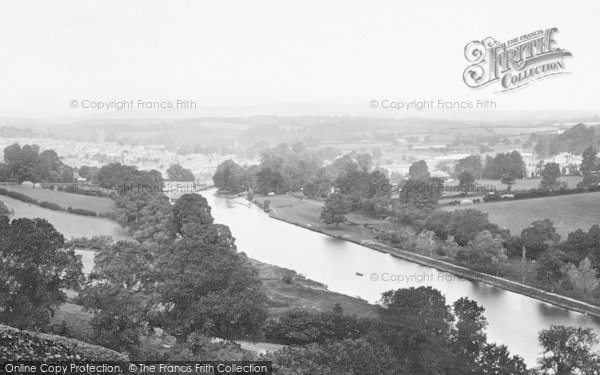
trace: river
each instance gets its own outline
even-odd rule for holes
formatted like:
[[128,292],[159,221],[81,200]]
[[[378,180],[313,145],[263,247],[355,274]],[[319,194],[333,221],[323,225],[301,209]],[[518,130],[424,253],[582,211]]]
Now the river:
[[246,253],[249,257],[268,263],[295,270],[309,278],[327,284],[330,290],[362,298],[375,304],[383,291],[407,287],[431,286],[441,291],[449,304],[461,297],[469,297],[485,308],[485,315],[489,323],[487,331],[489,341],[507,345],[512,353],[522,356],[529,366],[533,366],[541,351],[537,341],[538,332],[552,325],[567,325],[593,328],[600,334],[600,319],[594,318],[479,282],[473,282],[376,251],[369,248],[311,231],[271,218],[256,206],[250,204],[243,198],[234,198],[215,195],[214,189],[201,193],[209,201],[215,221],[229,226],[236,240],[238,250]]
[[[256,206],[250,204],[243,198],[231,198],[215,195],[214,189],[201,193],[209,201],[215,221],[229,226],[236,240],[238,250],[257,260],[295,270],[309,278],[327,285],[330,290],[362,298],[376,304],[383,291],[414,286],[431,286],[441,291],[446,297],[448,304],[463,296],[473,299],[486,309],[485,315],[489,323],[487,330],[489,341],[506,344],[512,353],[522,356],[531,367],[541,351],[537,342],[538,332],[552,325],[565,325],[591,327],[600,333],[600,320],[479,282],[473,282],[427,267],[412,263],[372,249],[308,230],[271,218]],[[6,197],[1,198],[15,213],[15,217],[42,217],[48,220],[67,238],[100,235],[112,235],[116,240],[129,238],[127,233],[114,222],[103,218],[79,216],[63,212],[53,211]],[[89,273],[93,266],[94,252],[86,250],[76,250],[82,257],[85,273]],[[372,273],[378,276],[376,281],[371,280]]]

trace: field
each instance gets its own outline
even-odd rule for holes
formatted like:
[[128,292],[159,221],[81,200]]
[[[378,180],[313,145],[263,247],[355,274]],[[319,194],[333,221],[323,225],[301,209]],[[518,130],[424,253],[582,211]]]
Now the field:
[[28,196],[35,199],[39,202],[45,201],[56,204],[66,209],[69,207],[90,210],[100,214],[114,211],[115,207],[114,201],[108,198],[83,195],[65,192],[55,191],[47,189],[36,189],[15,185],[2,185],[1,187],[7,190],[17,192]]
[[[600,192],[594,192],[554,197],[519,200],[503,202],[478,204],[471,207],[489,214],[490,221],[510,230],[513,235],[517,235],[533,221],[547,218],[553,221],[562,239],[566,238],[567,234],[579,228],[587,231],[593,224],[600,224]],[[445,207],[446,210],[456,210],[462,207]]]
[[10,209],[14,210],[14,216],[11,218],[41,218],[45,219],[53,225],[58,231],[64,235],[67,240],[72,238],[85,237],[89,238],[99,235],[111,235],[115,241],[129,238],[126,230],[120,227],[118,223],[105,218],[76,215],[61,211],[56,211],[44,208],[5,196],[0,196],[0,201],[3,201]]
[[[512,191],[523,190],[537,189],[541,181],[541,178],[535,178],[529,179],[516,180],[515,184],[512,187]],[[490,190],[495,189],[498,191],[502,191],[506,189],[506,185],[502,184],[499,180],[494,180],[482,179],[475,182],[482,187],[487,188]],[[576,187],[578,183],[582,180],[582,176],[564,176],[560,178],[560,181],[568,183],[568,188],[572,189]],[[448,186],[458,186],[458,180],[454,180],[446,184]]]
[[[471,207],[489,214],[490,221],[510,230],[512,234],[517,235],[534,221],[548,218],[552,221],[564,240],[569,233],[581,228],[587,231],[594,224],[600,224],[600,192],[594,192],[544,198],[477,204]],[[279,195],[268,197],[256,197],[255,201],[262,202],[267,199],[271,201],[271,216],[286,221],[303,225],[316,230],[323,230],[343,238],[361,241],[370,240],[374,237],[369,228],[385,226],[392,226],[387,222],[369,218],[359,214],[351,214],[347,215],[348,222],[336,226],[323,224],[319,219],[322,202],[306,199],[302,199],[289,195]],[[449,206],[442,208],[449,211],[464,208],[457,206]]]
[[322,207],[324,203],[320,201],[299,198],[291,195],[266,196],[255,197],[255,201],[261,203],[267,200],[271,201],[271,217],[295,224],[301,225],[317,231],[325,231],[330,234],[344,239],[348,239],[356,241],[365,241],[372,240],[373,236],[369,226],[380,226],[385,223],[379,220],[369,218],[362,215],[353,213],[346,215],[347,221],[337,226],[333,224],[327,225],[320,221],[320,215]]

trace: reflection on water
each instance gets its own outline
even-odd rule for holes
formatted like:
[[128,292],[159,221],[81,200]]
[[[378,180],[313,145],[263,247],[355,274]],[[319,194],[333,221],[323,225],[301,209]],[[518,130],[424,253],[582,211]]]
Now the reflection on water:
[[[529,365],[533,365],[540,352],[537,342],[537,332],[552,325],[568,325],[590,327],[600,330],[600,321],[587,316],[550,305],[534,299],[500,289],[481,282],[471,282],[428,267],[424,267],[359,245],[330,237],[273,219],[256,207],[248,207],[234,202],[245,202],[243,198],[229,198],[215,195],[213,190],[202,193],[212,207],[212,212],[217,222],[230,226],[239,250],[244,252],[250,257],[265,262],[292,269],[316,281],[324,283],[333,291],[360,297],[373,303],[379,300],[382,292],[392,289],[423,286],[432,286],[444,294],[449,304],[461,297],[468,297],[476,301],[486,309],[486,317],[489,323],[487,332],[490,341],[506,344],[514,354],[522,356]],[[371,274],[377,274],[377,281],[371,280]]]

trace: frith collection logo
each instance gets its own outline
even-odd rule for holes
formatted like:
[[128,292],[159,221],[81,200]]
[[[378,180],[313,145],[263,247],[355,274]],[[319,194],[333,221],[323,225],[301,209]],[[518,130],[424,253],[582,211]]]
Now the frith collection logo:
[[486,38],[481,41],[473,41],[466,45],[464,52],[466,59],[473,64],[466,68],[463,74],[463,79],[467,86],[477,88],[499,81],[501,88],[498,92],[513,90],[522,87],[542,78],[566,74],[564,58],[572,56],[570,51],[559,48],[555,39],[558,29],[553,27],[545,30],[539,30],[512,39],[506,42],[502,43],[491,37]]

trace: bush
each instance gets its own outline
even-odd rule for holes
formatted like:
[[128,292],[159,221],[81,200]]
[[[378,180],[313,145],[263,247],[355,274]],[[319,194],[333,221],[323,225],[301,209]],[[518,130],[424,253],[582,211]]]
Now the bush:
[[70,213],[86,216],[97,216],[97,213],[94,211],[84,209],[68,207],[67,210]]
[[384,241],[388,241],[392,246],[405,249],[406,250],[412,250],[415,246],[416,237],[416,233],[410,228],[405,227],[401,227],[396,231],[389,231],[376,235],[375,239]]
[[52,210],[58,211],[62,211],[63,209],[62,207],[57,204],[45,201],[43,201],[38,203],[39,206],[45,208]]
[[26,203],[37,204],[37,200],[34,199],[30,197],[20,193],[12,191],[8,191],[3,189],[5,193],[3,193],[3,194],[12,198],[26,202]]
[[300,308],[286,311],[280,318],[268,320],[264,327],[265,337],[269,342],[287,345],[303,345],[313,343],[323,343],[330,340],[339,340],[348,338],[355,339],[364,336],[372,330],[372,322],[365,319],[360,319],[353,317],[332,312],[315,312]]

